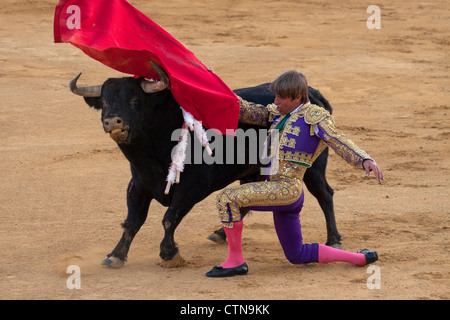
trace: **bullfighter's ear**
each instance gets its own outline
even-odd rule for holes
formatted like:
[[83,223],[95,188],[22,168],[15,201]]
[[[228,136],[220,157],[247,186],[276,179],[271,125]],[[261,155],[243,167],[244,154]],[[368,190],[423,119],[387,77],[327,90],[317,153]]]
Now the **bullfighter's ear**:
[[101,98],[95,97],[84,97],[85,102],[91,107],[95,108],[96,109],[101,110],[102,108]]

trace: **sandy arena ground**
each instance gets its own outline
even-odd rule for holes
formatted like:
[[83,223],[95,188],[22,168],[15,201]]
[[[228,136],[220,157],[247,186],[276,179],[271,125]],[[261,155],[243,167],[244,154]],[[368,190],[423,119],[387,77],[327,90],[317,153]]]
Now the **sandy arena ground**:
[[[333,106],[337,126],[375,158],[384,171],[386,180],[380,185],[331,152],[327,176],[333,188],[338,228],[344,239],[342,248],[355,252],[367,247],[379,251],[380,290],[367,288],[368,269],[343,263],[292,265],[285,259],[274,231],[271,214],[255,212],[246,221],[243,238],[244,253],[250,268],[249,276],[226,279],[208,279],[203,274],[226,257],[228,247],[205,240],[219,226],[214,207],[214,194],[196,206],[177,229],[176,237],[182,256],[189,262],[184,268],[166,269],[160,266],[159,245],[163,235],[161,223],[165,208],[152,201],[148,219],[132,245],[126,266],[118,270],[104,268],[100,263],[116,244],[122,233],[120,225],[126,215],[125,191],[130,177],[128,164],[116,145],[102,130],[99,113],[89,109],[81,98],[70,93],[67,84],[79,71],[83,71],[82,85],[100,84],[109,77],[124,76],[90,58],[71,44],[53,44],[53,13],[57,0],[2,0],[0,12],[0,150],[1,156],[0,211],[0,299],[375,299],[450,299],[449,222],[450,122],[449,118],[450,12],[448,1],[338,1],[194,0],[151,1],[135,0],[130,2],[169,32],[216,72],[233,89],[268,82],[286,70],[294,68],[306,74],[310,85],[320,90]],[[324,243],[326,239],[325,221],[317,201],[308,193],[301,218],[305,241]],[[79,265],[81,272],[81,290],[69,290],[66,285],[68,265]],[[374,3],[381,8],[381,29],[368,30],[366,8]]]

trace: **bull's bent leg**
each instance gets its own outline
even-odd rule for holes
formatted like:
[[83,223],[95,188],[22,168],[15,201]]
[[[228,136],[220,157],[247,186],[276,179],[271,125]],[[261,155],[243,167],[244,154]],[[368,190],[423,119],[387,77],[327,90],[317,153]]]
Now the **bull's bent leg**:
[[342,238],[337,229],[334,210],[333,198],[334,190],[329,185],[326,179],[325,171],[328,153],[328,147],[314,163],[313,166],[308,169],[305,174],[304,179],[305,184],[308,190],[317,200],[325,216],[327,232],[327,240],[326,245],[331,247],[340,248]]
[[128,214],[126,219],[122,224],[124,231],[120,240],[113,250],[102,263],[104,265],[115,268],[121,267],[127,259],[127,255],[131,244],[135,236],[145,221],[146,219],[151,199],[150,197],[140,192],[136,187],[132,179],[127,190],[127,198]]
[[165,235],[160,245],[160,256],[162,259],[161,266],[164,267],[170,268],[183,266],[185,264],[185,260],[181,256],[178,248],[176,243],[174,239],[174,234],[177,227],[185,215],[189,212],[192,207],[187,208],[179,207],[175,205],[171,205],[166,212],[163,219],[162,223],[165,231]]

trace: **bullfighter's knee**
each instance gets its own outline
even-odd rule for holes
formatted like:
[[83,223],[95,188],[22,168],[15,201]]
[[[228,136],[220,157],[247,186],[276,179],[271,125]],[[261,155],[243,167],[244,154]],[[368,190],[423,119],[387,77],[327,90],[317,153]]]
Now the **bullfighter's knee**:
[[236,201],[236,196],[233,191],[234,190],[229,189],[225,189],[217,195],[216,200],[216,207],[218,211],[218,216],[220,220],[224,223],[238,222],[242,220],[242,217],[240,211],[239,205]]

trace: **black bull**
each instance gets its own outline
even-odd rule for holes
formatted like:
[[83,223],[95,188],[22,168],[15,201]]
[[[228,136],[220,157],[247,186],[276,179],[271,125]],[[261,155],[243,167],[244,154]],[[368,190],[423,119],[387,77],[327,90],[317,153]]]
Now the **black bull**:
[[[171,153],[177,143],[171,134],[182,127],[184,121],[180,107],[174,99],[168,87],[168,79],[161,73],[162,81],[150,82],[132,78],[108,79],[102,86],[84,87],[77,87],[76,83],[79,75],[72,80],[70,86],[73,93],[83,96],[88,105],[102,111],[102,121],[105,132],[109,133],[130,163],[132,177],[127,189],[127,201],[128,213],[123,225],[123,235],[116,246],[102,263],[112,267],[119,267],[124,264],[133,239],[145,221],[148,213],[150,202],[154,199],[164,206],[168,208],[162,220],[165,234],[160,246],[160,254],[163,266],[178,266],[184,263],[174,238],[174,232],[183,218],[194,206],[212,193],[225,187],[235,181],[248,182],[260,179],[261,163],[229,164],[186,164],[179,183],[172,185],[169,193],[165,195],[166,179],[171,160]],[[328,147],[305,173],[304,180],[308,190],[318,201],[325,215],[327,230],[327,245],[339,247],[341,238],[336,227],[333,203],[333,190],[328,184],[325,176],[328,154]],[[266,105],[274,102],[274,96],[268,89],[269,84],[264,84],[259,86],[235,90],[236,94],[247,100]],[[327,100],[315,89],[309,88],[310,101],[331,111],[331,107]],[[208,237],[212,240],[226,239],[223,230],[219,229]],[[239,123],[239,128],[248,129],[262,129],[259,127]],[[217,221],[217,212],[212,212],[209,218]],[[246,148],[247,154],[249,149],[247,143]]]

